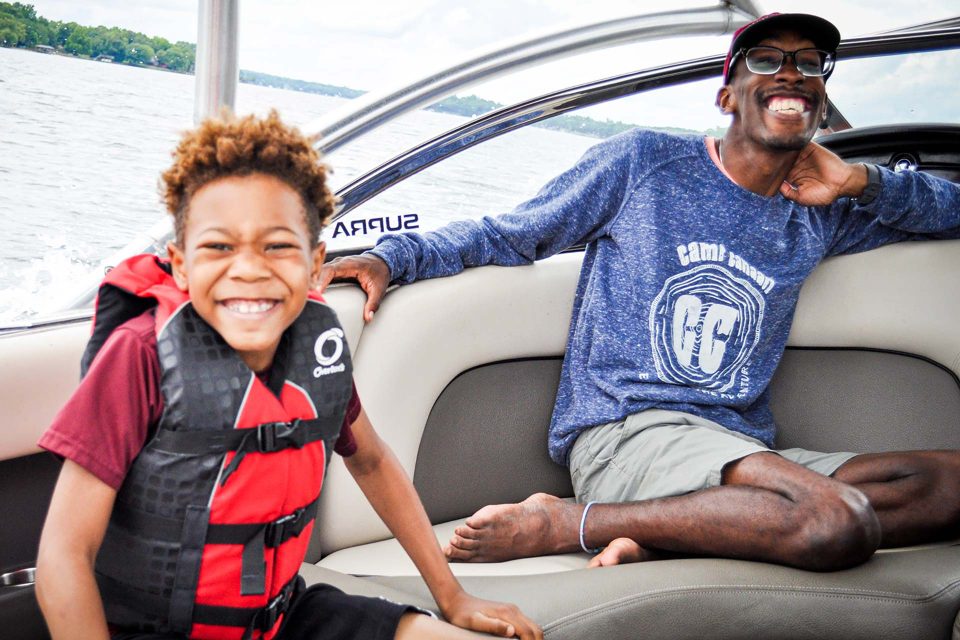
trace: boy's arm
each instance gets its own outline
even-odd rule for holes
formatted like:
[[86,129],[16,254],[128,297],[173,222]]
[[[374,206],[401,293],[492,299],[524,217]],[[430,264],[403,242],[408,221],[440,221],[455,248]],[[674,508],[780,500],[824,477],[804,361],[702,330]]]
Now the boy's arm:
[[467,594],[453,575],[441,550],[415,488],[394,454],[375,432],[363,410],[351,427],[357,442],[357,452],[344,460],[348,469],[375,510],[398,540],[418,568],[446,619],[460,627],[507,637],[518,636],[525,640],[543,638],[540,628],[512,605],[483,600]]
[[94,562],[104,536],[116,495],[115,490],[78,464],[66,459],[55,488],[41,537],[37,565],[36,594],[53,640],[75,639],[82,640],[108,640],[109,634],[102,603],[94,575]]

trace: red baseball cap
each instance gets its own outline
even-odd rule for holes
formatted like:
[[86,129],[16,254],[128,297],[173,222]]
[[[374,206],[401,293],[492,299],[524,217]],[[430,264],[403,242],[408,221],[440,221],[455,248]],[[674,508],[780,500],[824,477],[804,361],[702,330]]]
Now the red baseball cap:
[[838,29],[829,21],[814,15],[794,13],[787,14],[771,13],[760,17],[735,32],[725,60],[723,74],[724,84],[729,84],[732,57],[741,50],[755,45],[772,33],[785,30],[794,31],[811,40],[816,47],[834,53],[841,39]]

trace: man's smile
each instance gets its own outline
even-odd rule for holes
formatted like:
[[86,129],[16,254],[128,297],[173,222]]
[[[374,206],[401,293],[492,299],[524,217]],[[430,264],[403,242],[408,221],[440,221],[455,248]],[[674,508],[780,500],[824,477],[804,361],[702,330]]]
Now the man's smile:
[[790,91],[776,90],[764,93],[759,96],[759,101],[767,111],[780,116],[803,116],[814,110],[819,104],[817,97],[802,91]]
[[798,114],[803,113],[809,110],[806,101],[802,99],[775,96],[767,100],[767,109],[779,113],[794,113]]

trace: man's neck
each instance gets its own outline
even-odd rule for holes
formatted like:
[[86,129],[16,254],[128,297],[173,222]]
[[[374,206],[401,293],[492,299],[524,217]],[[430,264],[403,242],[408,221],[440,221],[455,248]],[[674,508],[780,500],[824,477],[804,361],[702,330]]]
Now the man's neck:
[[723,168],[736,184],[759,195],[770,197],[778,193],[781,186],[801,151],[785,151],[772,149],[760,145],[729,130],[719,142],[718,154]]

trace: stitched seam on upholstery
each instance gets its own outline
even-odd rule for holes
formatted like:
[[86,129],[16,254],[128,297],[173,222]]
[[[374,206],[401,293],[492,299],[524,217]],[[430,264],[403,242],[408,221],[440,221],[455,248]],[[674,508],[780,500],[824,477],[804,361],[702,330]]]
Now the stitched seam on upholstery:
[[939,599],[946,593],[957,589],[960,584],[960,579],[946,585],[936,592],[930,595],[919,597],[909,594],[880,591],[863,591],[847,588],[820,588],[753,585],[700,585],[679,589],[665,589],[647,594],[629,596],[610,602],[601,604],[578,613],[568,615],[544,626],[544,631],[558,629],[618,610],[639,602],[695,593],[722,593],[729,594],[730,590],[762,592],[785,592],[797,595],[824,598],[869,601],[897,601],[902,604],[914,605],[932,602]]

